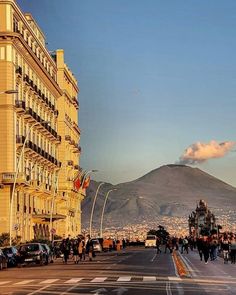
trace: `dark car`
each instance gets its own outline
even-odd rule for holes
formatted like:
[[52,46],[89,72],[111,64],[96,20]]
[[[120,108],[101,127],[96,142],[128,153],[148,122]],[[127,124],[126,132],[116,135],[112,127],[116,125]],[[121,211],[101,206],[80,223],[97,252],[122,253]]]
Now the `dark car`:
[[7,259],[7,262],[8,266],[16,266],[17,264],[17,257],[18,251],[16,247],[10,246],[12,247],[6,247],[2,248],[2,250],[4,254]]
[[50,247],[46,244],[41,244],[44,249],[45,252],[47,256],[47,259],[46,264],[55,262],[53,260],[53,253]]
[[7,268],[7,259],[2,250],[0,248],[0,270],[4,269],[2,268]]
[[34,263],[42,265],[47,263],[47,255],[43,247],[40,243],[30,243],[26,244],[23,244],[19,247],[18,252],[18,265],[20,266],[23,264],[27,264]]

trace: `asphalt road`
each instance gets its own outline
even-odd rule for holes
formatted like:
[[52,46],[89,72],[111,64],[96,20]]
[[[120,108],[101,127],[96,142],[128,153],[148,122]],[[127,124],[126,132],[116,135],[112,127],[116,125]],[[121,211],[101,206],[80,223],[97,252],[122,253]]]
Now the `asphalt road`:
[[236,294],[236,278],[235,273],[236,265],[223,265],[222,261],[215,261],[206,265],[200,261],[195,252],[188,254],[182,256],[187,266],[190,274],[190,278],[180,278],[176,271],[172,256],[171,254],[156,254],[155,249],[135,248],[128,248],[119,252],[111,252],[98,254],[95,259],[91,262],[87,260],[76,265],[71,261],[66,265],[59,259],[54,263],[47,266],[31,266],[20,268],[13,268],[6,270],[0,272],[0,295],[10,294],[15,295],[48,294],[60,294],[64,295],[71,294],[82,294],[86,295],[90,294],[119,295],[147,295],[161,294],[170,295],[184,295],[219,294],[221,295]]

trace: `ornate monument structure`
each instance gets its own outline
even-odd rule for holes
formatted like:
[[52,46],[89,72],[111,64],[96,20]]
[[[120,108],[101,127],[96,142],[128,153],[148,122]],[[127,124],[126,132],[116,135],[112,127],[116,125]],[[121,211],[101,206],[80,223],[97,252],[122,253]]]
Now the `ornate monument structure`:
[[216,228],[216,219],[214,215],[208,208],[207,204],[204,200],[200,200],[198,206],[197,204],[196,210],[192,212],[189,216],[188,222],[189,226],[189,235],[194,237],[198,237],[200,235],[207,235],[211,232],[210,231]]

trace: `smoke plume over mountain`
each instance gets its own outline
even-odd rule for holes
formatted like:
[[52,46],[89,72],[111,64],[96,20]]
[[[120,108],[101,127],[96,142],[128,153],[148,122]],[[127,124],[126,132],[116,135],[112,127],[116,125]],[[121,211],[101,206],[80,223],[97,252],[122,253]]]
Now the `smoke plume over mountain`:
[[219,143],[213,140],[212,141],[208,143],[204,143],[198,142],[191,145],[186,149],[184,153],[180,158],[178,163],[181,164],[194,164],[201,163],[213,158],[219,158],[223,157],[235,146],[236,142],[231,141],[227,141]]

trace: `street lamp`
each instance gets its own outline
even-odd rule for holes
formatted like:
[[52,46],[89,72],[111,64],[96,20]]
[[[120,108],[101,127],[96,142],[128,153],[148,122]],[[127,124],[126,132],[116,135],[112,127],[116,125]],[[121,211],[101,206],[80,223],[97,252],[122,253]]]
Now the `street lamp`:
[[4,91],[1,91],[0,94],[17,94],[18,92],[18,90],[8,90]]
[[[14,198],[16,183],[18,176],[20,166],[22,157],[23,156],[26,143],[27,142],[31,131],[33,127],[37,125],[39,123],[37,122],[33,124],[32,124],[29,129],[27,134],[26,134],[24,142],[20,153],[16,169],[16,172],[14,178],[13,187],[10,200],[10,210],[9,223],[10,229],[9,227],[9,231],[10,247],[12,244],[12,222],[13,208]],[[41,123],[50,123],[46,121],[45,121],[41,121]]]
[[83,186],[86,179],[86,176],[93,172],[98,172],[98,170],[90,170],[88,171],[84,174],[83,179],[81,186],[82,190],[83,188]]
[[53,214],[54,208],[55,198],[57,190],[58,176],[58,172],[57,175],[55,171],[54,178],[54,187],[52,200],[51,204],[50,215],[50,221],[49,225],[50,233],[50,241],[53,242],[53,234],[52,229],[53,231]]
[[91,214],[90,219],[90,228],[89,233],[91,238],[92,226],[92,221],[94,209],[98,193],[99,190],[102,185],[106,183],[102,182],[98,185],[96,192],[93,202]]
[[104,203],[102,211],[101,219],[100,228],[100,238],[102,238],[102,234],[104,233],[102,233],[103,221],[104,215],[106,203],[109,195],[112,191],[116,191],[118,189],[112,189],[108,191],[105,197]]
[[[83,186],[86,179],[86,176],[90,174],[90,173],[97,172],[99,171],[95,169],[91,169],[93,170],[86,171],[83,177],[82,183],[80,187],[83,189]],[[79,209],[80,202],[78,200],[78,205],[76,209],[76,214],[75,215],[77,219],[77,216]]]

